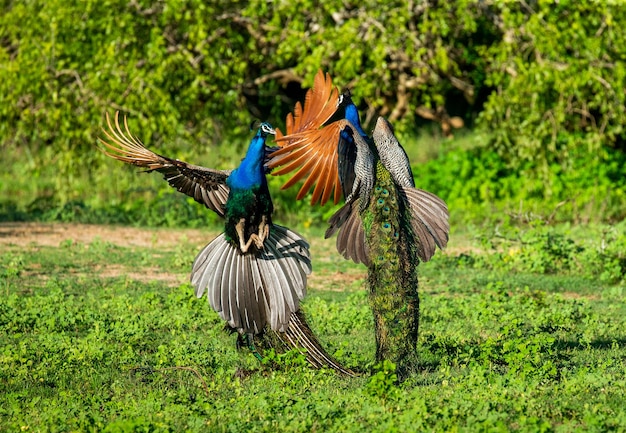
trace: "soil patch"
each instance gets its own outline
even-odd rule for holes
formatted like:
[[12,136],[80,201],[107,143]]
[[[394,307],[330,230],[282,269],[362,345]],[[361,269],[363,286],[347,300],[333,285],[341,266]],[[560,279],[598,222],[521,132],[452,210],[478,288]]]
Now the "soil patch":
[[9,245],[26,246],[30,245],[57,246],[61,243],[68,240],[88,244],[96,240],[100,240],[124,247],[134,246],[139,247],[152,247],[168,249],[174,247],[182,242],[196,244],[200,247],[206,244],[218,234],[213,231],[206,231],[195,229],[179,229],[143,228],[61,223],[11,222],[9,223],[0,223],[0,245]]

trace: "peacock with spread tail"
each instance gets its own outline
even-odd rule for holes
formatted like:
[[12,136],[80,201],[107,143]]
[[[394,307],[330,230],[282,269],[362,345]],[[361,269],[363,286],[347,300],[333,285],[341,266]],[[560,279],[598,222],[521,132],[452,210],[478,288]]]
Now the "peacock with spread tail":
[[285,136],[277,129],[276,140],[281,147],[271,155],[268,167],[276,169],[272,174],[279,175],[297,170],[282,188],[290,187],[300,180],[305,180],[296,198],[301,200],[312,187],[311,204],[319,202],[323,205],[332,197],[337,204],[343,194],[345,204],[330,218],[326,238],[337,232],[337,249],[344,257],[368,266],[369,299],[374,317],[378,361],[389,360],[396,363],[398,376],[403,380],[418,366],[416,350],[419,324],[418,263],[431,259],[437,247],[444,248],[448,240],[449,227],[447,206],[441,199],[433,194],[415,187],[414,178],[407,155],[394,134],[392,127],[386,119],[379,116],[371,138],[364,132],[361,126],[357,109],[348,92],[342,94],[333,86],[330,76],[319,71],[315,78],[314,85],[308,92],[303,106],[299,104],[287,117]]
[[210,305],[227,323],[227,327],[238,333],[237,346],[247,346],[257,358],[262,359],[262,351],[271,347],[280,352],[294,348],[300,351],[313,366],[319,368],[326,366],[347,375],[354,375],[325,352],[308,325],[300,307],[300,302],[306,294],[307,277],[311,272],[311,263],[308,243],[299,234],[272,222],[273,205],[267,183],[265,161],[271,151],[266,145],[266,137],[276,133],[268,123],[261,123],[249,146],[245,157],[235,170],[216,170],[193,165],[157,154],[147,149],[129,130],[125,118],[123,129],[120,124],[118,111],[113,125],[107,113],[108,131],[103,130],[108,140],[99,139],[107,155],[118,160],[161,173],[166,181],[179,191],[190,196],[225,219],[225,231],[202,249],[192,264],[191,282],[199,299],[206,292]]

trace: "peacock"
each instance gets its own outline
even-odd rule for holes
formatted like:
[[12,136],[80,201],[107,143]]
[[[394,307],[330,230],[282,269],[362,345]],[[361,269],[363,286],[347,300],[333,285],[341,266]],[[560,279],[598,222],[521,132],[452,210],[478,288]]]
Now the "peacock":
[[315,78],[313,87],[307,93],[303,107],[298,103],[286,121],[286,135],[277,130],[276,140],[281,148],[271,154],[268,168],[282,167],[272,173],[278,175],[298,170],[285,184],[284,189],[301,180],[305,180],[296,198],[301,199],[313,187],[311,203],[326,203],[332,196],[337,204],[343,194],[345,203],[329,220],[327,238],[337,232],[336,249],[346,258],[366,265],[368,269],[367,283],[369,290],[369,300],[374,317],[377,361],[390,360],[396,364],[398,377],[402,380],[416,370],[418,363],[416,348],[419,326],[418,263],[430,260],[438,247],[442,249],[447,245],[449,231],[448,210],[445,202],[432,193],[416,188],[413,173],[406,153],[397,139],[390,123],[382,117],[378,118],[371,138],[364,132],[361,126],[357,109],[348,91],[342,94],[332,84],[330,76],[319,71]]
[[108,140],[100,139],[105,154],[118,160],[161,173],[166,181],[179,191],[190,196],[225,219],[225,231],[202,249],[193,262],[190,280],[199,299],[206,293],[210,305],[226,323],[228,329],[238,334],[237,347],[248,347],[257,358],[262,359],[262,352],[270,347],[280,352],[293,348],[298,349],[315,368],[326,366],[347,375],[354,375],[325,352],[310,328],[300,307],[300,302],[306,294],[307,276],[312,272],[309,245],[298,233],[272,222],[273,205],[267,183],[265,161],[272,149],[265,145],[267,136],[276,133],[269,123],[261,123],[248,148],[246,155],[235,170],[216,170],[193,165],[157,154],[147,149],[129,130],[126,117],[122,128],[116,111],[114,126],[107,113],[108,131],[103,129]]

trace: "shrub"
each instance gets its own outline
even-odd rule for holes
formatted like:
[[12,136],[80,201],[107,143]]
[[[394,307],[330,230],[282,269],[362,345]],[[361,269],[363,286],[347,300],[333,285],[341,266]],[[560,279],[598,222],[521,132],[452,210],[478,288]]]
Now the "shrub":
[[[54,176],[38,194],[55,205],[84,200],[93,192],[77,188],[86,176],[95,184],[105,158],[93,149],[106,111],[121,110],[129,114],[130,129],[149,146],[166,149],[169,156],[187,159],[213,146],[229,156],[241,154],[250,137],[248,126],[252,117],[266,119],[278,126],[320,68],[330,72],[338,86],[352,88],[367,127],[378,113],[390,118],[399,133],[412,134],[428,120],[438,121],[446,133],[463,123],[473,127],[473,121],[489,133],[488,166],[478,168],[471,159],[463,163],[498,177],[516,173],[530,181],[527,190],[548,189],[543,195],[560,196],[561,180],[585,152],[599,171],[612,164],[615,152],[624,153],[625,96],[625,40],[626,10],[610,3],[576,4],[535,1],[518,3],[463,0],[453,3],[436,1],[379,3],[373,0],[352,4],[343,0],[271,2],[256,0],[232,2],[198,0],[130,1],[115,0],[93,1],[28,0],[8,3],[0,20],[0,151],[15,151],[28,161],[28,171],[20,174],[41,183],[42,166],[53,166]],[[483,200],[506,195],[511,189],[489,190],[477,185]],[[623,179],[625,168],[608,168]],[[478,181],[486,175],[476,172]]]

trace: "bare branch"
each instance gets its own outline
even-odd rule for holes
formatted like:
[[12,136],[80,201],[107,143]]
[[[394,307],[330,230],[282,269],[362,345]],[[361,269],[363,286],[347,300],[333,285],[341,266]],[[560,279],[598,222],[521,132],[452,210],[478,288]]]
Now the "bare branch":
[[290,82],[302,83],[303,79],[294,73],[292,68],[287,69],[279,70],[264,75],[256,78],[253,83],[257,86],[261,85],[268,81],[277,80],[284,86]]

